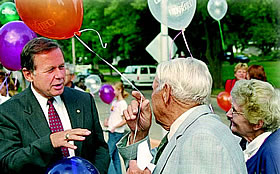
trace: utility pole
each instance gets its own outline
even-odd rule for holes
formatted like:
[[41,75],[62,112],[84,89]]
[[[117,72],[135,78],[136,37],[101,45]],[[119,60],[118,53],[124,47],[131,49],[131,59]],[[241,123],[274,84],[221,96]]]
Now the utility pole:
[[160,46],[161,54],[161,58],[159,63],[165,61],[167,61],[169,58],[169,49],[168,34],[168,27],[166,25],[162,24],[161,25],[161,37],[160,42],[161,42]]
[[[168,36],[168,29],[167,25],[163,25],[166,24],[167,24],[168,20],[167,19],[167,2],[168,1],[165,0],[161,1],[161,15],[162,19],[161,28],[161,37],[160,42],[161,42],[160,46],[161,54],[161,58],[159,63],[168,60],[169,47]],[[163,22],[164,24],[162,24]]]
[[72,40],[72,63],[75,67],[76,62],[75,49],[75,39],[73,36],[71,42]]

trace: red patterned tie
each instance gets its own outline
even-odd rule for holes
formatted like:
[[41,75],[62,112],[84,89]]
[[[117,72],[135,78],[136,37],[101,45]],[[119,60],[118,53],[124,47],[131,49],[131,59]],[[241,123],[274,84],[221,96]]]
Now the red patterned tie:
[[[54,98],[51,98],[50,100],[49,98],[47,102],[49,106],[48,112],[49,120],[49,125],[52,133],[59,132],[59,131],[63,131],[64,129],[58,114],[55,109],[53,105]],[[64,147],[61,147],[61,150],[64,157],[68,157],[69,155],[69,153],[68,148]]]

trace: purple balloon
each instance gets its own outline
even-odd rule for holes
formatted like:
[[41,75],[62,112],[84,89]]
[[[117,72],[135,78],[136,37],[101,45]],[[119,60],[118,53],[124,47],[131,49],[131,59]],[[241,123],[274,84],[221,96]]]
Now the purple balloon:
[[113,100],[115,96],[114,89],[111,85],[107,84],[106,84],[102,86],[99,91],[99,95],[102,101],[108,104],[110,104]]
[[26,43],[36,37],[37,37],[36,33],[29,28],[21,21],[12,21],[2,26],[0,30],[0,61],[5,68],[16,71],[21,69],[21,64],[20,55],[22,50]]

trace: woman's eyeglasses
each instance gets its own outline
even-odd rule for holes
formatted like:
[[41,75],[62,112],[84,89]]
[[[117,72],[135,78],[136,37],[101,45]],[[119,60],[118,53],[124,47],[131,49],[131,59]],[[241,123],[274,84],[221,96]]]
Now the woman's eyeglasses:
[[233,106],[233,104],[230,110],[228,110],[232,113],[233,117],[235,115],[246,115],[242,112],[240,112],[236,111],[236,110]]

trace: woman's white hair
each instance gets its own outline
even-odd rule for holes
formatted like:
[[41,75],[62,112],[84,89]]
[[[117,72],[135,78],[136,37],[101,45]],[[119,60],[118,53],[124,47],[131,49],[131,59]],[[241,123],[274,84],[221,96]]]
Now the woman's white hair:
[[208,104],[210,99],[211,92],[212,86],[212,78],[207,66],[205,63],[197,59],[188,57],[189,58],[179,58],[164,62],[160,63],[157,68],[156,76],[159,84],[159,87],[155,90],[161,90],[166,83],[171,87],[173,96],[180,101],[185,103],[188,102],[194,102],[200,104]]
[[264,123],[263,128],[266,131],[274,131],[278,129],[280,125],[280,93],[278,89],[274,89],[272,85],[267,82],[262,81],[253,79],[251,80],[240,80],[236,82],[231,92],[231,95],[234,102],[242,108],[246,118],[249,122],[253,124],[257,124],[259,120],[263,120]]

